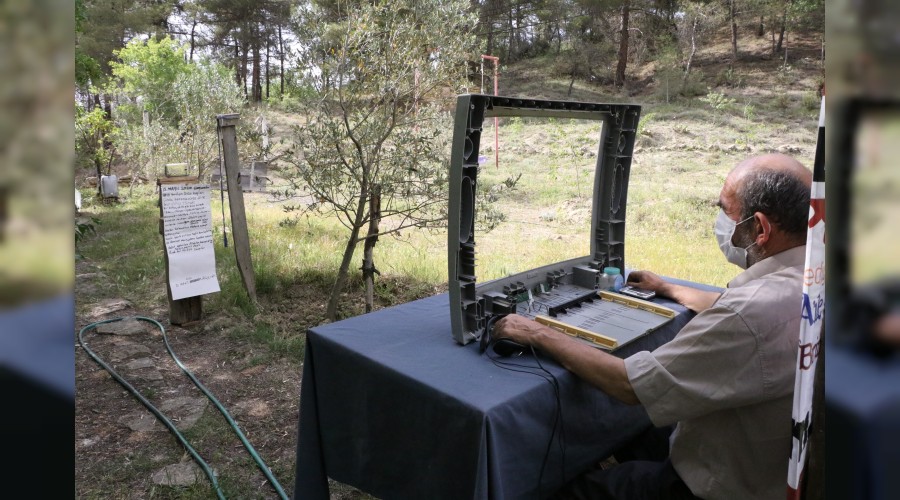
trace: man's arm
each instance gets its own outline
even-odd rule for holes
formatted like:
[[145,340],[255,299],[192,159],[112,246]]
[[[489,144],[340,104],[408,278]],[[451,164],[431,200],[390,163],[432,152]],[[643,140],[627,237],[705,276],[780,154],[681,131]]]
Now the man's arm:
[[667,282],[654,273],[647,271],[634,271],[629,274],[627,284],[639,288],[653,291],[662,296],[668,297],[691,310],[698,313],[710,308],[720,296],[721,292],[706,291],[691,287]]
[[496,338],[506,337],[525,345],[531,345],[552,357],[564,367],[587,382],[626,404],[635,405],[640,403],[633,390],[622,359],[581,343],[565,334],[518,315],[509,315],[499,320],[494,327]]

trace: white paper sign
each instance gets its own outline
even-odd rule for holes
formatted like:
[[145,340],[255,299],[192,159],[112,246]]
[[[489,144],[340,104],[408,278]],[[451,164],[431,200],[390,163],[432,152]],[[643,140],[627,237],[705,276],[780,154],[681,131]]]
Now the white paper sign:
[[173,300],[177,300],[220,291],[216,273],[212,231],[212,223],[210,202],[211,196],[210,186],[203,184],[170,184],[161,186],[165,244],[169,262],[169,283]]

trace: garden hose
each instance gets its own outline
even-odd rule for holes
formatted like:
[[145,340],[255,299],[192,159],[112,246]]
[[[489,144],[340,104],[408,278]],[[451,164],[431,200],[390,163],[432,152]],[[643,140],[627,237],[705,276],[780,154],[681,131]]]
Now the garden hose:
[[[226,499],[212,471],[209,466],[178,430],[175,425],[111,367],[107,364],[85,344],[83,337],[84,333],[102,324],[116,322],[125,319],[121,317],[92,323],[86,326],[79,331],[78,337],[79,343],[92,359],[107,371],[159,419],[177,438],[200,466],[212,484],[219,499]],[[178,366],[217,408],[235,432],[260,469],[283,500],[290,499],[276,479],[225,408],[177,357],[169,344],[165,329],[159,322],[150,318],[136,316],[134,319],[151,323],[158,327],[162,333],[165,346],[170,355]]]

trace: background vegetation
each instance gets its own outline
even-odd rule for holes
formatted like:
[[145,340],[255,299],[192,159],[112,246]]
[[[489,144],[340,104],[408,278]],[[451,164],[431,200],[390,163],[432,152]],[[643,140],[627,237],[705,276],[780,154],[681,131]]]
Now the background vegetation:
[[[527,97],[641,104],[642,112],[628,192],[625,259],[629,267],[723,287],[739,270],[723,260],[711,232],[719,189],[729,169],[748,155],[780,150],[812,165],[823,72],[824,3],[816,0],[497,0],[393,2],[242,0],[76,0],[76,185],[85,200],[76,220],[76,288],[79,323],[87,323],[92,309],[103,299],[127,298],[139,313],[165,319],[167,306],[154,182],[166,163],[186,163],[206,181],[219,164],[214,115],[238,111],[241,161],[268,160],[275,195],[245,193],[259,303],[251,303],[243,291],[231,248],[222,244],[231,221],[217,194],[212,201],[217,267],[222,292],[204,297],[205,325],[181,332],[181,344],[203,354],[199,376],[222,384],[239,406],[267,389],[234,374],[264,369],[273,377],[298,382],[305,330],[325,322],[439,293],[447,289],[446,172],[455,94],[493,91],[493,66],[480,55],[500,56],[499,94]],[[499,166],[494,164],[494,121],[487,120],[482,134],[477,233],[479,281],[588,253],[592,178],[601,130],[596,123],[512,118],[498,120]],[[103,453],[79,440],[77,473],[80,497],[123,497],[140,490],[165,497],[200,498],[210,493],[200,485],[186,489],[148,485],[150,472],[181,452],[115,442],[96,419],[116,410],[108,395],[120,392],[110,383],[96,383],[80,359],[78,432],[87,440],[102,439]],[[220,476],[236,498],[271,495],[262,481],[244,480],[252,467],[213,438],[224,428],[206,416],[197,442],[215,450]],[[270,401],[272,417],[245,419],[258,435],[296,425],[296,397]],[[266,453],[285,458],[276,471],[283,485],[292,484],[293,440],[274,442]],[[96,197],[96,177],[112,172],[123,178],[117,203]],[[338,498],[359,495],[338,489]]]

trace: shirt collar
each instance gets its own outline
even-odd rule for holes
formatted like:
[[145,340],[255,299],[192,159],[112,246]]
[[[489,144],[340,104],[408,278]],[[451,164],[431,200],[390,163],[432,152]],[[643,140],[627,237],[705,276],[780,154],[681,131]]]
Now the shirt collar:
[[734,278],[727,286],[730,288],[741,286],[753,280],[788,267],[800,267],[804,265],[806,254],[806,246],[802,245],[781,252],[772,256],[766,258],[758,262]]

